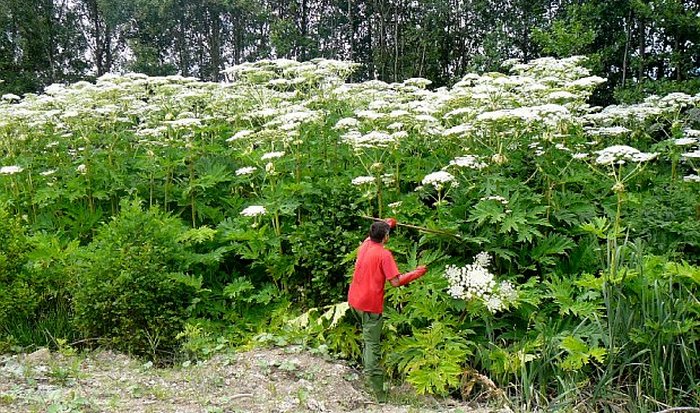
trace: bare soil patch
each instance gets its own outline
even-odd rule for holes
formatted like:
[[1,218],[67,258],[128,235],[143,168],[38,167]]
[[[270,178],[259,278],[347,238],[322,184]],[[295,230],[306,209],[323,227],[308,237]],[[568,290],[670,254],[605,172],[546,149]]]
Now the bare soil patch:
[[218,355],[206,361],[161,369],[124,355],[106,351],[99,351],[81,355],[54,353],[44,349],[30,354],[0,356],[0,412],[256,412],[377,412],[396,413],[421,412],[486,413],[498,411],[485,408],[476,409],[455,400],[418,397],[408,388],[393,388],[390,395],[391,402],[383,405],[375,404],[365,390],[359,372],[344,362],[313,354],[296,347],[286,347]]

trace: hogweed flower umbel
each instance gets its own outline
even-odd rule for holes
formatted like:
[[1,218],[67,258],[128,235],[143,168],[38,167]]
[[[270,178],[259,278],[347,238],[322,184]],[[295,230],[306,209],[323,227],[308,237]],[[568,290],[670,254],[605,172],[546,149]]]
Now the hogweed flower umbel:
[[258,168],[250,166],[248,167],[243,167],[236,170],[235,173],[237,176],[246,175],[252,174]]
[[360,176],[353,178],[351,182],[352,184],[353,185],[358,186],[370,183],[374,183],[376,180],[376,178],[372,176]]
[[22,167],[15,165],[11,165],[13,166],[4,166],[0,168],[0,175],[12,175],[23,171]]
[[257,205],[247,206],[244,210],[242,210],[240,214],[247,217],[254,217],[266,214],[266,208],[263,206]]
[[613,163],[623,163],[626,161],[637,163],[647,162],[657,157],[659,153],[648,153],[642,152],[632,147],[624,145],[615,145],[596,152],[598,156],[595,161],[597,164],[604,165],[609,165]]
[[491,261],[491,256],[485,252],[480,252],[475,258],[473,263],[462,267],[451,265],[446,266],[445,271],[445,276],[449,284],[448,293],[453,297],[457,299],[470,300],[478,300],[482,301],[488,310],[492,313],[506,309],[517,299],[517,291],[513,285],[507,281],[497,283],[494,274],[487,268]]
[[444,186],[446,184],[454,181],[454,176],[447,172],[443,171],[439,171],[426,175],[422,181],[422,185],[430,185],[434,186],[437,190],[441,190]]

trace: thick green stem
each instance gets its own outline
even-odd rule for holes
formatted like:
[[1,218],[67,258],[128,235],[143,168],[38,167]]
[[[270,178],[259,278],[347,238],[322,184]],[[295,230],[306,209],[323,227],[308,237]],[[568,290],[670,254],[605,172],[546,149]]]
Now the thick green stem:
[[383,202],[382,185],[381,176],[377,178],[377,191],[378,211],[379,217],[383,217]]
[[623,199],[623,194],[622,189],[616,193],[617,195],[617,203],[616,212],[612,235],[612,244],[610,261],[611,273],[613,279],[616,275],[618,262],[617,261],[617,239],[620,231],[621,215],[621,211]]
[[195,228],[196,226],[196,210],[195,200],[194,177],[194,162],[190,160],[189,166],[189,170],[190,174],[189,178],[190,192],[191,214],[192,223],[192,227]]

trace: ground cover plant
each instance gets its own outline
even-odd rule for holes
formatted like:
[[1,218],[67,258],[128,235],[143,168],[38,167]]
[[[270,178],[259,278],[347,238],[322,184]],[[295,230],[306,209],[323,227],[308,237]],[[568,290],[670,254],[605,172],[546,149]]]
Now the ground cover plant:
[[551,409],[648,411],[667,406],[699,405],[700,267],[700,97],[680,93],[649,97],[640,104],[591,108],[587,98],[606,80],[588,74],[583,57],[504,62],[503,73],[469,74],[450,88],[430,89],[430,80],[417,78],[390,84],[378,81],[346,83],[354,64],[323,59],[304,63],[282,60],[248,63],[225,70],[226,82],[210,83],[180,76],[104,75],[95,82],[50,86],[43,95],[5,96],[0,104],[0,215],[2,219],[0,275],[0,333],[4,350],[67,341],[106,345],[166,363],[181,357],[204,358],[221,348],[256,342],[301,342],[355,360],[360,356],[357,324],[343,304],[356,246],[365,237],[369,222],[364,216],[396,216],[398,221],[426,227],[430,231],[398,230],[389,243],[403,270],[427,263],[431,271],[419,283],[387,293],[385,363],[394,380],[408,382],[420,393],[490,398],[526,410],[548,405]]

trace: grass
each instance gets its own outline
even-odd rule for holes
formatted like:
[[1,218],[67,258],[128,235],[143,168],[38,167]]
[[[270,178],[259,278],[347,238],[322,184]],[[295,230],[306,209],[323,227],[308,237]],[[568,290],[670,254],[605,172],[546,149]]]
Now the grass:
[[[78,336],[71,323],[71,314],[67,303],[57,303],[56,307],[44,309],[35,319],[18,318],[7,323],[0,334],[0,339],[3,334],[6,338],[2,340],[9,349],[22,350],[38,347],[59,348],[58,340],[62,339],[69,343],[77,340]],[[2,347],[0,344],[0,351]]]

